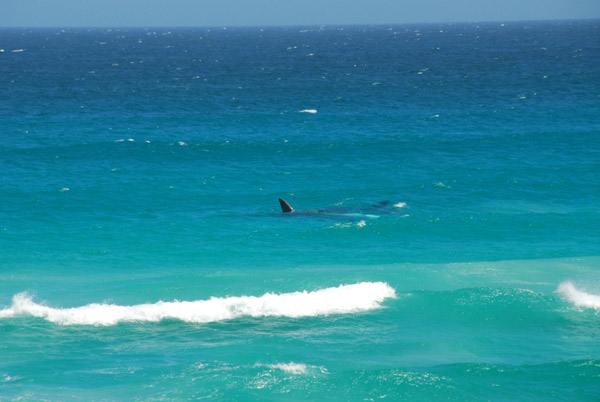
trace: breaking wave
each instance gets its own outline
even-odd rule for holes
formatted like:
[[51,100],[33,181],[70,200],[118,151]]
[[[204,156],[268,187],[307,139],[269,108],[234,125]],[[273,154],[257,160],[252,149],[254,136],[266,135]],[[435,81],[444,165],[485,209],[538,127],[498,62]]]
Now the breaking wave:
[[596,295],[582,291],[578,289],[574,286],[572,282],[568,281],[560,284],[557,291],[570,302],[579,307],[594,308],[592,309],[600,310],[600,295]]
[[282,363],[269,365],[267,366],[273,369],[278,369],[290,374],[306,374],[307,370],[307,366],[306,364],[290,362],[291,363]]
[[177,319],[187,322],[204,323],[227,320],[243,317],[274,317],[281,316],[294,318],[363,312],[381,307],[381,303],[388,298],[395,298],[395,290],[386,283],[380,282],[362,282],[355,284],[327,288],[310,292],[306,291],[279,294],[267,293],[259,297],[253,296],[227,297],[212,297],[207,300],[163,302],[126,306],[112,304],[96,303],[74,308],[54,308],[35,303],[30,295],[23,293],[14,295],[11,307],[0,311],[0,319],[21,316],[32,316],[62,325],[85,325],[106,326],[115,325],[121,322],[156,322],[166,319]]

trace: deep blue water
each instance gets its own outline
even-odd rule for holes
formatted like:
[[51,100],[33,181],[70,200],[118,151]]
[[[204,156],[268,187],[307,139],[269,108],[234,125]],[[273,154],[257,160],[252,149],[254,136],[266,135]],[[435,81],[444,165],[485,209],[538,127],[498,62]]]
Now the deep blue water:
[[[297,400],[597,400],[600,396],[600,138],[600,21],[578,21],[382,26],[254,28],[42,29],[0,29],[0,400]],[[297,211],[282,215],[277,198],[285,198]]]

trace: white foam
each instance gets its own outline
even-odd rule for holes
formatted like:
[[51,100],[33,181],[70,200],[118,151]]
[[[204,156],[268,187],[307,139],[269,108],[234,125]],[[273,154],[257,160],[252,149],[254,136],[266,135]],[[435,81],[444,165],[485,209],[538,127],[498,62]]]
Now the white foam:
[[451,189],[451,186],[447,185],[442,182],[436,182],[438,183],[434,183],[434,186],[439,188],[450,189]]
[[366,221],[364,220],[359,221],[356,225],[358,227],[362,227],[366,226]]
[[335,223],[334,225],[327,227],[326,228],[326,229],[343,228],[348,228],[352,226],[352,223]]
[[567,281],[562,283],[561,283],[557,289],[557,293],[558,292],[570,302],[579,307],[594,308],[592,309],[600,310],[600,295],[596,295],[582,291],[578,289],[574,286],[572,282]]
[[0,311],[0,319],[21,316],[32,316],[62,325],[85,325],[106,326],[115,325],[121,322],[156,322],[166,319],[178,319],[186,322],[205,323],[245,317],[275,317],[282,316],[294,318],[361,312],[379,308],[385,299],[396,297],[395,290],[386,283],[380,282],[363,282],[355,284],[327,288],[310,292],[306,291],[279,294],[267,293],[262,296],[212,297],[207,300],[163,302],[126,306],[96,303],[74,308],[54,308],[35,303],[29,294],[21,293],[14,296],[10,307]]
[[399,202],[393,205],[393,206],[397,208],[402,208],[406,207],[407,204],[404,202]]
[[10,375],[6,374],[2,374],[0,377],[0,383],[3,382],[8,382],[22,379],[23,378],[19,376],[11,377]]
[[299,113],[303,113],[316,114],[317,112],[317,110],[315,109],[306,109],[299,111]]
[[269,365],[267,366],[274,369],[278,369],[291,374],[305,374],[307,371],[307,366],[306,364],[290,362],[291,363],[282,363]]

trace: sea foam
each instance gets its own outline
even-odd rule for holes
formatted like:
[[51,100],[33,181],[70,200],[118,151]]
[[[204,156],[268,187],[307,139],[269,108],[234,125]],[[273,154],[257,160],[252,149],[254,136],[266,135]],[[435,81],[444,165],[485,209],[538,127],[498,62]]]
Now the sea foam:
[[207,300],[163,302],[126,306],[112,304],[96,303],[74,308],[54,308],[35,303],[29,294],[21,293],[14,296],[10,307],[0,311],[0,319],[21,316],[32,316],[62,325],[85,325],[106,326],[115,325],[121,322],[156,322],[166,319],[178,319],[186,322],[205,323],[245,317],[274,317],[281,316],[294,318],[363,312],[381,307],[381,303],[388,298],[395,298],[395,290],[386,283],[380,282],[363,282],[355,284],[344,285],[308,292],[308,291],[279,294],[267,293],[259,297],[253,296],[227,297],[212,297]]
[[592,308],[600,311],[600,295],[596,295],[582,291],[578,289],[574,286],[572,282],[567,281],[560,284],[557,290],[558,294],[559,293],[569,301],[578,307]]
[[267,366],[273,369],[278,369],[291,374],[305,374],[307,371],[307,366],[306,364],[290,362],[291,363],[282,363],[269,365]]

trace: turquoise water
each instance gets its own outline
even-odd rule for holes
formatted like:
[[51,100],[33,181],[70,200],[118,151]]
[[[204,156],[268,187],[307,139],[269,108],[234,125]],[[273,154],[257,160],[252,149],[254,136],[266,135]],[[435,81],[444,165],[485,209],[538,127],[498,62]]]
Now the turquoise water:
[[[600,22],[576,21],[388,26],[165,29],[0,29],[0,400],[104,401],[213,399],[218,400],[597,400],[600,396],[600,58]],[[282,215],[277,198],[285,198],[296,211]]]

